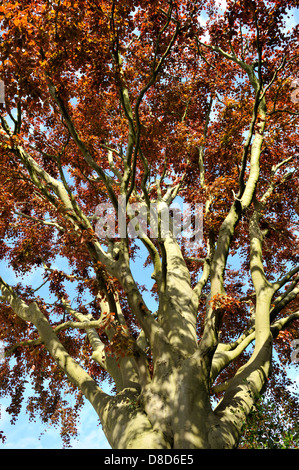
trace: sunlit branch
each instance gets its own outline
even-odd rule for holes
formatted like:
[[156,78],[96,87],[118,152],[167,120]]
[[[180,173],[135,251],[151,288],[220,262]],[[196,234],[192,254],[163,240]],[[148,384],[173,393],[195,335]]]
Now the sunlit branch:
[[273,84],[277,77],[278,72],[285,66],[286,61],[286,57],[284,56],[281,62],[281,63],[274,72],[273,76],[268,85],[265,87],[264,88],[260,99],[262,100],[268,90]]
[[207,257],[202,260],[204,264],[203,266],[203,270],[201,276],[194,289],[194,293],[198,296],[198,300],[202,294],[202,290],[208,281],[210,275],[211,267],[211,261],[213,258],[215,250],[215,241],[212,233],[210,233],[210,234],[207,241]]
[[113,151],[112,149],[108,149],[108,160],[109,166],[111,170],[118,179],[120,183],[122,180],[122,176],[120,172],[116,167],[113,161]]
[[252,113],[252,116],[250,124],[247,138],[243,148],[243,152],[241,166],[239,173],[239,191],[237,197],[239,200],[244,193],[245,185],[244,179],[248,156],[254,132],[255,124],[256,124],[259,104],[260,98],[258,92],[255,98],[255,101]]
[[[155,82],[160,71],[177,38],[179,30],[179,26],[177,23],[175,30],[167,47],[159,61],[156,66],[156,53],[155,51],[155,57],[152,68],[152,75],[149,81],[141,90],[138,96],[135,104],[134,111],[136,123],[136,139],[133,160],[131,179],[131,182],[127,197],[130,196],[135,186],[135,180],[137,159],[138,153],[140,149],[141,125],[139,113],[139,109],[142,101],[145,95]],[[171,19],[172,5],[170,5],[168,18],[164,26],[160,32],[157,40],[156,47],[156,51],[158,47],[160,41],[160,37],[165,29],[166,30],[170,23]],[[148,175],[148,166],[145,160],[144,156],[142,156],[142,160],[145,165],[146,179]],[[144,188],[146,182],[144,180]]]
[[55,227],[58,231],[63,232],[65,232],[65,230],[62,226],[57,223],[52,221],[48,221],[36,218],[20,212],[15,212],[16,215],[23,217],[34,222],[38,224],[42,224],[42,225]]
[[212,365],[211,370],[211,383],[213,383],[217,377],[226,367],[240,356],[250,344],[254,341],[255,337],[255,331],[254,329],[250,331],[249,330],[247,335],[242,336],[235,344],[233,348],[229,349],[229,345],[224,344],[220,343],[217,348],[213,357]]
[[274,110],[273,110],[267,113],[270,116],[277,113],[287,113],[294,116],[299,116],[299,112],[295,112],[287,109],[276,109]]
[[[19,144],[14,150],[26,167],[31,177],[33,182],[56,208],[59,208],[59,202],[63,204],[63,209],[66,213],[66,217],[74,224],[85,222],[89,224],[87,220],[76,204],[76,212],[74,209],[74,200],[67,191],[64,184],[53,177],[40,166],[33,157],[28,154]],[[57,197],[58,199],[54,198],[52,194],[48,191],[49,187]],[[78,218],[78,212],[80,212],[81,219]]]
[[36,327],[42,341],[45,346],[72,383],[76,385],[97,410],[100,415],[106,403],[106,399],[110,397],[100,389],[92,378],[69,354],[61,343],[49,322],[39,308],[37,303],[33,302],[27,305],[7,283],[0,276],[0,287],[2,294],[2,298],[9,303],[15,314],[23,320],[31,323]]
[[272,322],[276,317],[282,310],[284,308],[293,300],[296,298],[299,293],[299,278],[297,279],[296,279],[286,291],[273,302],[273,306],[270,311],[270,318]]
[[[216,378],[229,364],[240,356],[240,355],[255,339],[256,332],[254,326],[252,328],[246,331],[235,343],[227,344],[219,344],[214,356],[211,371],[211,380],[212,384]],[[294,321],[299,319],[299,310],[287,316],[278,320],[270,325],[270,330],[274,339],[278,336],[279,332],[286,328]],[[225,384],[217,385],[212,388],[213,393],[217,393],[221,391],[226,390],[229,384],[227,381]]]
[[206,64],[210,67],[214,69],[216,69],[216,67],[207,60],[205,56],[201,51],[199,47],[199,44],[203,44],[199,41],[199,39],[196,35],[196,39],[197,51],[200,56]]
[[[210,266],[211,262],[210,257],[207,257],[204,261],[203,271],[202,272],[201,276],[194,289],[194,293],[197,295],[198,299],[199,299],[202,294],[202,290],[206,284],[208,280],[210,273]],[[202,261],[200,260],[199,260],[195,259],[195,261]]]
[[[281,287],[283,287],[294,275],[299,272],[299,265],[290,270],[282,279],[281,279],[274,283],[273,284],[274,292],[278,291]],[[297,276],[297,282],[299,282],[299,276]]]
[[279,332],[283,330],[289,326],[292,322],[298,320],[299,318],[299,310],[292,313],[286,317],[280,319],[271,325],[271,332],[274,338],[278,337]]
[[277,170],[283,165],[292,160],[296,156],[292,156],[290,157],[274,167],[272,167],[271,176],[271,180],[268,188],[260,199],[260,202],[264,205],[265,205],[273,193],[276,187],[277,187],[281,184],[285,183],[288,179],[292,178],[295,174],[296,173],[291,171],[286,173],[279,179],[274,179]]
[[198,147],[199,158],[198,159],[199,168],[200,176],[200,183],[202,188],[205,188],[205,176],[204,155],[204,151],[205,145],[207,138],[208,127],[209,125],[210,119],[213,103],[213,96],[211,96],[210,99],[208,106],[208,111],[206,116],[204,129],[203,136],[203,140],[202,144]]
[[[97,320],[91,321],[87,320],[79,322],[69,321],[65,322],[58,325],[53,328],[54,333],[58,333],[67,329],[71,329],[86,330],[90,328],[103,328],[104,325],[103,320]],[[23,347],[30,347],[39,345],[43,343],[43,341],[41,337],[35,339],[24,341],[17,343],[8,349],[5,353],[5,357],[9,357],[14,353],[16,349]]]

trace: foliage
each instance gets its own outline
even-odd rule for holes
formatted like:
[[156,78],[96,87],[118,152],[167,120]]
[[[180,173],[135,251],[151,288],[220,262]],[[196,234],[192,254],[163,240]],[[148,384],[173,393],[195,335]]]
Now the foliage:
[[277,404],[272,402],[268,399],[261,397],[250,414],[245,430],[240,443],[239,448],[248,449],[299,449],[299,431],[297,419],[294,422],[291,418],[291,414],[289,409],[277,408]]
[[[7,345],[0,371],[1,394],[11,396],[10,412],[14,423],[21,408],[27,381],[32,382],[36,395],[26,403],[31,420],[39,414],[43,422],[61,426],[65,446],[76,432],[76,424],[84,399],[91,401],[112,448],[232,448],[238,446],[245,419],[266,387],[273,403],[286,404],[290,398],[287,368],[291,364],[292,341],[298,338],[299,303],[298,184],[298,101],[293,87],[298,75],[298,25],[286,31],[286,19],[298,5],[298,0],[228,0],[224,12],[215,0],[120,1],[116,0],[2,0],[0,7],[0,79],[5,83],[5,105],[0,112],[0,260],[14,272],[17,280],[10,283],[5,271],[1,277],[0,338]],[[167,234],[163,233],[161,217],[177,201],[183,201],[196,223],[195,207],[202,207],[203,228],[201,241],[193,245],[186,236],[177,237],[171,224]],[[110,233],[99,214],[104,203],[107,211],[117,212],[116,233]],[[134,225],[139,239],[120,233],[122,225],[136,224],[136,218],[144,209],[146,226]],[[40,282],[25,283],[29,273],[41,273]],[[296,399],[287,411],[294,420],[299,410]],[[100,385],[108,379],[113,394],[105,393]],[[157,220],[150,217],[152,207],[157,207]],[[137,264],[145,251],[142,268]],[[69,394],[75,406],[68,405]]]

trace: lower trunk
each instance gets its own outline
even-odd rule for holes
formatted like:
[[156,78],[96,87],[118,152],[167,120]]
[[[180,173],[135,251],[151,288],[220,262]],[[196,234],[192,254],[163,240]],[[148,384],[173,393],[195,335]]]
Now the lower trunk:
[[188,377],[184,377],[184,369],[174,372],[160,384],[154,380],[139,396],[134,389],[125,389],[111,400],[107,406],[102,417],[103,430],[110,444],[113,449],[200,449],[233,448],[237,446],[235,431],[227,426],[223,431],[223,423],[214,415],[207,392],[203,383],[198,388],[198,377],[188,374]]
[[140,404],[139,397],[135,390],[131,389],[125,389],[111,400],[104,411],[104,420],[102,416],[103,429],[108,441],[113,449],[170,449],[171,447],[162,432],[154,429],[146,414]]

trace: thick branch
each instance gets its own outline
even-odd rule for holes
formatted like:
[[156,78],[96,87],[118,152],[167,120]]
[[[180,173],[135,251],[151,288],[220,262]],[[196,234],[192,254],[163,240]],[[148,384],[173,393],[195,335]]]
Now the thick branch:
[[10,286],[0,277],[0,285],[2,296],[11,306],[13,310],[22,320],[34,324],[37,329],[42,341],[52,356],[66,374],[69,380],[78,387],[91,403],[97,412],[100,418],[103,416],[104,409],[110,398],[83,369],[68,353],[56,335],[51,326],[35,302],[28,305],[22,300],[18,296]]

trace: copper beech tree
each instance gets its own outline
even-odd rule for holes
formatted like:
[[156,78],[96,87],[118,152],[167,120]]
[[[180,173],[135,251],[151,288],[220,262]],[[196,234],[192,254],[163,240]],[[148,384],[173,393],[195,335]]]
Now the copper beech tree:
[[[91,403],[112,448],[175,449],[237,448],[247,418],[255,403],[265,390],[296,419],[298,406],[291,393],[285,365],[290,364],[298,334],[299,305],[298,196],[298,101],[295,87],[298,76],[298,25],[288,31],[288,11],[298,5],[297,0],[228,0],[224,11],[215,0],[124,1],[114,0],[1,0],[0,77],[5,86],[5,106],[1,107],[0,147],[1,159],[0,192],[1,264],[14,270],[17,281],[10,283],[5,268],[1,273],[0,338],[5,346],[5,359],[1,361],[1,393],[12,397],[8,411],[16,421],[28,380],[32,383],[34,394],[26,401],[30,419],[39,414],[43,422],[59,425],[66,445],[76,430],[76,422],[85,397]],[[175,231],[173,203],[184,202],[195,225],[195,207],[202,207],[202,235],[197,244]],[[119,231],[119,200],[123,201],[122,222],[136,229],[137,238]],[[42,272],[42,285],[25,285],[23,278],[30,272]],[[115,212],[115,233],[102,223],[111,207]],[[170,213],[169,231],[162,231],[162,214]],[[145,253],[143,269],[136,262]],[[155,218],[150,217],[151,206],[156,208]],[[138,216],[145,213],[143,228]],[[102,386],[108,379],[111,392]]]

